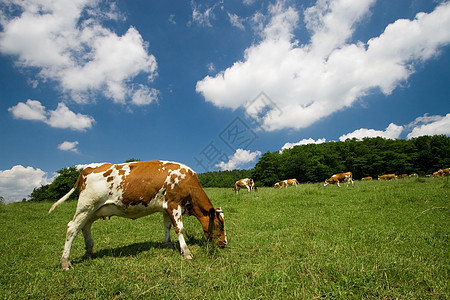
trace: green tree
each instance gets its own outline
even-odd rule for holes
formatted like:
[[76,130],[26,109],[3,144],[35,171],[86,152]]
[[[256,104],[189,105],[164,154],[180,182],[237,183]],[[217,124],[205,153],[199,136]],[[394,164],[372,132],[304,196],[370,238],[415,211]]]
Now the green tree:
[[254,181],[263,185],[264,186],[273,186],[275,182],[276,182],[280,179],[279,172],[279,168],[280,164],[279,157],[280,156],[276,151],[275,153],[265,152],[261,157],[258,162],[255,166],[251,174]]
[[132,158],[128,159],[124,162],[128,163],[133,162],[137,162],[142,161],[140,159]]
[[[73,187],[76,182],[81,171],[74,167],[64,168],[56,172],[59,174],[50,185],[42,185],[41,187],[33,189],[32,193],[29,195],[30,201],[41,201],[50,200],[54,201],[64,196]],[[69,199],[78,199],[78,190],[76,190]]]

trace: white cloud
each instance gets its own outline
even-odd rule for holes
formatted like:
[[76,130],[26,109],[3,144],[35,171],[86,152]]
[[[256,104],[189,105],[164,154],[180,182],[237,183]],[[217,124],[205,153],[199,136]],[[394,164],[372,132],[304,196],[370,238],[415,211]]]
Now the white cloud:
[[64,151],[71,151],[75,153],[79,153],[78,148],[77,150],[77,145],[80,143],[77,141],[72,142],[64,141],[64,142],[59,145],[58,144],[58,149]]
[[43,121],[45,122],[47,118],[45,108],[39,101],[35,100],[27,99],[26,103],[20,102],[15,106],[8,109],[13,114],[14,118],[18,119],[31,120]]
[[442,134],[450,136],[450,112],[445,116],[429,116],[426,114],[422,117],[417,118],[412,124],[415,126],[412,130],[407,136],[408,139],[420,136],[427,135],[433,135]]
[[214,63],[210,62],[212,63],[208,63],[207,65],[208,71],[210,73],[215,72],[216,69]]
[[132,103],[139,106],[146,105],[158,100],[159,91],[155,89],[142,85],[139,85],[138,89],[135,91],[132,97]]
[[218,167],[222,170],[232,170],[245,165],[253,161],[259,156],[261,155],[261,151],[256,151],[252,152],[249,150],[237,149],[233,156],[229,157],[230,158],[228,162],[222,162],[216,165],[216,167]]
[[194,0],[191,1],[192,13],[192,21],[187,24],[189,25],[193,24],[191,23],[193,22],[206,27],[212,27],[211,20],[215,18],[215,16],[214,11],[218,5],[222,4],[223,1],[218,2],[211,6],[204,9],[202,5],[201,4],[197,4]]
[[387,127],[385,131],[379,130],[369,129],[363,128],[359,129],[347,134],[345,134],[339,137],[340,142],[341,141],[345,141],[347,139],[357,138],[357,139],[361,140],[366,137],[381,137],[391,139],[398,139],[404,128],[403,126],[399,126],[393,123],[390,123],[388,127]]
[[33,120],[41,121],[55,128],[68,128],[73,130],[84,131],[87,129],[91,128],[95,120],[90,116],[72,112],[64,103],[59,103],[56,110],[52,110],[46,111],[46,109],[39,101],[27,99],[26,103],[20,102],[16,105],[8,109],[16,119]]
[[242,30],[245,30],[245,28],[243,24],[243,20],[237,15],[232,13],[228,13],[229,20],[232,25],[233,26],[238,28]]
[[[281,0],[269,8],[270,21],[263,26],[260,32],[262,40],[246,49],[243,60],[235,62],[232,66],[214,76],[208,76],[197,82],[196,91],[204,96],[205,100],[212,103],[218,107],[236,109],[244,106],[263,91],[283,113],[275,116],[269,112],[262,125],[263,129],[270,131],[286,128],[298,129],[307,127],[333,113],[352,106],[357,100],[378,89],[387,95],[412,74],[416,63],[421,63],[438,54],[441,47],[450,43],[450,2],[443,3],[430,13],[418,13],[414,20],[399,20],[387,26],[381,35],[364,42],[350,43],[356,24],[369,14],[369,10],[374,1],[346,0],[329,1],[319,0],[316,5],[304,11],[305,25],[311,33],[310,43],[300,45],[293,35],[300,19],[299,12],[292,7],[286,7]],[[258,24],[262,24],[264,18],[258,14]]]
[[[105,19],[116,21],[122,19],[114,4],[106,5],[107,11],[100,9],[99,1],[75,0],[61,0],[57,1],[37,0],[26,0],[24,1],[12,1],[4,5],[7,8],[0,18],[0,24],[3,30],[0,34],[0,52],[17,57],[17,64],[22,67],[31,68],[39,70],[38,79],[45,81],[50,80],[59,84],[60,88],[78,102],[82,103],[90,101],[92,94],[99,93],[119,103],[124,103],[131,97],[133,89],[130,85],[130,80],[140,74],[147,74],[148,81],[152,81],[157,75],[157,65],[155,57],[148,53],[148,43],[144,42],[138,31],[131,26],[124,35],[120,36],[100,24]],[[9,15],[5,11],[13,11],[20,14]]]
[[34,188],[39,187],[50,183],[52,179],[48,179],[47,173],[38,168],[36,170],[32,167],[24,167],[21,165],[17,165],[8,170],[0,170],[0,196],[4,197],[7,203],[20,201],[24,198],[27,198]]
[[281,148],[280,153],[284,150],[293,148],[295,146],[300,145],[315,144],[319,144],[327,142],[325,138],[315,140],[311,138],[307,138],[309,139],[303,139],[298,142],[294,143],[292,143],[288,142]]
[[170,14],[169,19],[168,18],[169,23],[176,25],[175,16],[175,14]]

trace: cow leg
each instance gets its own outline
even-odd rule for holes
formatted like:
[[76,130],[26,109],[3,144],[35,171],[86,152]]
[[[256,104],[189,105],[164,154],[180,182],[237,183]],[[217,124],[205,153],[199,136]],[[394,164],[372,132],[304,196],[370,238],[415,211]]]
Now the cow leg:
[[170,216],[165,212],[164,211],[163,216],[164,229],[165,237],[165,244],[167,245],[171,245],[170,231],[172,224],[172,222]]
[[73,267],[70,262],[70,253],[72,244],[79,231],[85,226],[88,219],[88,215],[87,211],[82,213],[74,215],[76,216],[68,223],[67,227],[68,227],[66,235],[66,239],[63,252],[61,259],[61,268],[64,270],[68,270]]
[[174,227],[174,231],[175,231],[178,237],[181,253],[182,256],[186,259],[192,259],[192,255],[189,249],[188,248],[184,238],[183,231],[184,229],[182,221],[182,211],[181,207],[178,205],[175,207],[169,207],[167,208],[167,212]]
[[91,227],[93,223],[93,222],[97,220],[97,218],[94,218],[86,223],[86,225],[82,228],[83,236],[84,236],[86,253],[85,256],[89,257],[93,254],[93,250],[94,242],[91,233]]
[[337,185],[339,188],[340,186],[339,181],[338,180]]

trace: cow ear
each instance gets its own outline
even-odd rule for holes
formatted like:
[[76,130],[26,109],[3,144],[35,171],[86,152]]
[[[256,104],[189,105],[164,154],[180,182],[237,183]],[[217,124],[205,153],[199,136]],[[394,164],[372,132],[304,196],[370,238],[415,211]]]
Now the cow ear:
[[209,211],[209,216],[208,233],[208,240],[211,239],[214,228],[214,222],[215,214],[216,212],[214,208],[211,208]]
[[215,212],[216,212],[214,208],[212,208],[209,210],[209,214],[210,220],[212,218],[213,220],[215,216]]

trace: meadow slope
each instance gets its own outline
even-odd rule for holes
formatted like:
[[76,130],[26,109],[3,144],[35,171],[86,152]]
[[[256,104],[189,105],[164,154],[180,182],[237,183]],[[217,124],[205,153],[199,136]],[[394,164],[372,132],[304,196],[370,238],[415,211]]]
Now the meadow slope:
[[449,287],[450,253],[449,235],[450,229],[449,178],[419,178],[380,182],[356,182],[354,187],[323,186],[319,184],[304,184],[286,189],[261,188],[258,192],[249,194],[243,191],[237,196],[230,189],[212,188],[205,189],[214,205],[223,207],[229,247],[222,249],[207,243],[197,220],[193,217],[184,219],[187,242],[194,256],[192,261],[182,260],[175,235],[172,230],[173,249],[165,246],[161,214],[133,220],[114,217],[109,220],[99,220],[92,226],[96,252],[93,259],[83,259],[84,243],[82,235],[78,236],[72,249],[72,262],[75,269],[67,272],[60,271],[59,261],[65,237],[66,225],[75,211],[76,202],[72,201],[59,206],[51,215],[46,214],[52,202],[30,203],[17,203],[0,206],[0,299],[38,299],[144,299],[149,298],[176,299],[210,298],[219,299],[311,299],[315,298],[334,299],[425,299],[448,299],[450,295]]

